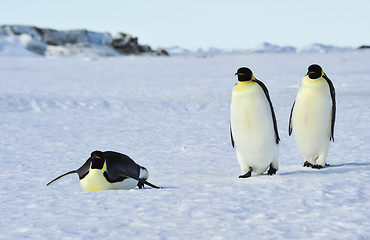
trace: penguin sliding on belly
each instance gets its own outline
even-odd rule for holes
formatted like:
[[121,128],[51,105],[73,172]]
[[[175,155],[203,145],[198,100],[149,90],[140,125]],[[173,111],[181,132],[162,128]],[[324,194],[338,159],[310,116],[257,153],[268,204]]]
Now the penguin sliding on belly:
[[66,173],[56,178],[47,184],[47,186],[69,174],[77,173],[79,177],[82,189],[87,192],[94,192],[103,190],[132,189],[137,186],[141,189],[145,184],[154,188],[160,188],[146,181],[148,178],[148,173],[147,169],[137,164],[128,156],[117,152],[109,151],[104,152],[98,151],[91,152],[90,158],[78,169]]
[[336,109],[335,89],[330,79],[328,78],[319,65],[315,64],[309,66],[307,75],[303,79],[299,89],[294,103],[291,110],[289,124],[289,136],[293,132],[298,147],[304,158],[304,166],[307,167],[317,168],[319,169],[327,166],[326,159],[330,144],[330,140],[334,141],[334,129]]
[[246,178],[251,177],[252,171],[258,174],[262,174],[268,169],[268,175],[274,175],[278,169],[278,156],[279,150],[278,145],[280,140],[278,132],[276,119],[273,107],[270,98],[268,90],[262,82],[254,78],[252,71],[248,68],[243,67],[238,69],[236,74],[238,77],[238,83],[233,87],[230,113],[231,127],[230,125],[232,146],[236,148],[236,154],[241,170],[240,178]]

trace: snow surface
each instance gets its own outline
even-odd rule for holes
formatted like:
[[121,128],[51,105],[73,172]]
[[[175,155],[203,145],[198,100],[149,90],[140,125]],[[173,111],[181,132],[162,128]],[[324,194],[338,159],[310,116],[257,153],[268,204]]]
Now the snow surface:
[[[219,54],[211,57],[182,56],[166,57],[137,56],[102,58],[72,57],[47,58],[43,57],[0,57],[0,117],[1,138],[0,165],[2,170],[0,176],[0,239],[370,239],[370,163],[369,159],[370,79],[370,50],[344,52],[312,53]],[[237,79],[233,74],[241,66],[248,66],[254,71],[254,75],[265,83],[269,90],[276,113],[281,140],[279,161],[280,169],[275,176],[253,176],[248,179],[238,179],[239,168],[229,134],[229,113],[231,90]],[[318,170],[303,168],[303,161],[292,137],[288,137],[289,113],[301,80],[311,63],[319,63],[335,85],[337,93],[337,115],[335,138],[328,155],[329,168]],[[93,150],[111,150],[125,153],[149,170],[149,181],[165,188],[158,190],[152,188],[84,193],[80,187],[77,175],[71,175],[48,187],[44,185],[61,174],[80,167]]]

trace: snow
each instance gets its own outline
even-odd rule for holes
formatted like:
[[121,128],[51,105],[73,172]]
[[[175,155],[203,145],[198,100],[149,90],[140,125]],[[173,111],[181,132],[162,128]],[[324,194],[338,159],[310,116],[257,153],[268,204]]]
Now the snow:
[[296,48],[291,46],[287,46],[281,47],[277,45],[265,42],[257,46],[253,49],[253,51],[258,53],[269,52],[296,52]]
[[[370,51],[353,50],[344,52],[314,53],[273,53],[221,54],[199,57],[195,55],[164,57],[138,56],[101,58],[93,57],[0,57],[0,126],[1,130],[0,219],[0,239],[368,239],[370,226],[370,164],[369,159],[370,71],[368,66]],[[281,141],[278,173],[273,176],[253,176],[248,179],[239,179],[239,168],[229,134],[229,113],[231,90],[237,80],[233,73],[242,65],[253,69],[255,77],[263,81],[269,89],[277,118]],[[335,143],[331,144],[327,160],[331,166],[321,170],[302,168],[303,160],[292,137],[288,137],[288,123],[290,110],[302,78],[311,63],[319,63],[333,82],[337,92],[337,118],[335,132]],[[94,150],[112,150],[127,154],[149,170],[149,181],[164,188],[158,190],[152,188],[84,193],[80,187],[77,175],[71,175],[48,187],[46,183],[63,173],[79,168]]]
[[251,48],[246,47],[245,49],[230,49],[208,48],[201,48],[189,49],[183,48],[179,46],[174,46],[165,48],[167,52],[171,55],[194,55],[194,54],[199,56],[221,54],[242,54],[265,53],[319,53],[336,52],[340,52],[353,51],[355,48],[347,47],[342,47],[324,44],[315,43],[307,45],[301,48],[297,48],[293,46],[281,46],[267,42],[264,42],[260,44]]
[[332,52],[345,51],[349,51],[353,49],[349,47],[339,47],[331,45],[322,44],[318,43],[313,43],[315,44],[310,44],[306,46],[305,45],[302,49],[298,50],[303,53],[319,53]]
[[24,56],[32,56],[36,55],[36,54],[28,50],[27,47],[30,42],[33,42],[31,37],[29,36],[31,35],[22,35],[18,36],[11,36],[1,37],[0,40],[0,56],[11,56],[15,57]]

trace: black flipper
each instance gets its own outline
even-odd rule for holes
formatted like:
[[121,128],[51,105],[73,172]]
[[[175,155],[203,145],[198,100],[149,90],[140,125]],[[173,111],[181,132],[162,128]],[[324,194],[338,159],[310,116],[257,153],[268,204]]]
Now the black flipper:
[[290,137],[293,129],[292,122],[292,115],[295,104],[295,100],[291,109],[289,121],[289,135]]
[[232,147],[234,148],[235,147],[235,143],[233,138],[231,125],[230,123],[230,131],[231,139]]
[[269,103],[272,116],[275,133],[276,139],[276,143],[277,145],[280,141],[278,130],[276,118],[274,111],[274,110],[269,94],[267,87],[260,81],[256,79],[253,79],[253,81],[259,84],[263,90]]
[[329,86],[331,98],[332,100],[332,105],[331,122],[331,132],[330,141],[331,139],[334,143],[334,129],[336,113],[336,98],[335,89],[333,84],[330,79],[329,79],[325,73],[324,72],[323,77],[327,82]]
[[88,173],[90,168],[91,162],[91,156],[80,168],[75,171],[78,173],[79,177],[80,180],[84,178]]
[[91,156],[81,167],[76,170],[73,170],[66,173],[60,176],[49,182],[46,186],[47,186],[64,177],[67,175],[75,173],[79,174],[78,175],[80,180],[82,179],[88,174],[91,161]]
[[72,170],[74,171],[71,171],[61,175],[62,176],[59,176],[48,183],[46,186],[48,186],[53,183],[70,174],[78,173],[77,172],[76,170]]

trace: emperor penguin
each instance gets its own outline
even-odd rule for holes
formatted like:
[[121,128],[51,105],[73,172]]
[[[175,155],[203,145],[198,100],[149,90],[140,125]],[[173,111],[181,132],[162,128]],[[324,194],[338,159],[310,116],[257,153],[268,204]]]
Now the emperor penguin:
[[104,190],[132,189],[137,186],[141,189],[145,184],[154,188],[160,188],[147,181],[148,177],[148,172],[146,168],[137,164],[128,156],[117,152],[109,151],[102,152],[100,151],[94,151],[84,164],[79,168],[66,173],[56,178],[48,183],[47,186],[70,174],[77,173],[79,177],[82,189],[87,192],[94,192]]
[[308,67],[308,72],[303,78],[294,103],[291,110],[289,124],[289,135],[293,133],[298,147],[304,158],[304,167],[310,167],[319,169],[327,166],[326,159],[331,139],[334,143],[334,130],[336,110],[336,106],[335,89],[332,82],[323,71],[319,65],[313,64]]
[[236,148],[236,155],[240,166],[241,172],[240,178],[246,178],[251,177],[252,173],[262,174],[268,169],[268,175],[274,175],[278,169],[278,159],[279,149],[278,145],[280,140],[278,132],[277,123],[273,107],[267,87],[260,81],[254,78],[252,71],[248,68],[242,67],[237,70],[238,82],[232,89],[232,97],[230,111],[230,116],[231,124],[230,129],[232,146]]

